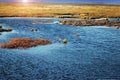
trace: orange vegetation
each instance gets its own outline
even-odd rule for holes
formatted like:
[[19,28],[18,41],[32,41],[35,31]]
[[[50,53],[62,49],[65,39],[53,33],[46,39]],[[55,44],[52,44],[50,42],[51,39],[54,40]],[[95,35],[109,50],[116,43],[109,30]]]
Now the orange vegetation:
[[[64,3],[60,3],[60,5],[55,4],[55,3],[51,5],[50,3],[46,4],[42,3],[26,3],[28,4],[24,3],[4,3],[0,2],[0,17],[49,17],[66,18],[88,18],[86,19],[91,18],[115,18],[120,17],[120,6],[86,6],[88,5],[84,6],[80,5],[76,6],[67,4],[64,5]],[[73,4],[75,4],[74,2]]]
[[8,42],[10,43],[3,43],[1,44],[1,48],[6,48],[13,49],[16,48],[14,49],[19,48],[27,48],[34,47],[40,45],[45,45],[53,43],[49,40],[43,39],[39,39],[33,40],[29,38],[15,38],[10,41]]

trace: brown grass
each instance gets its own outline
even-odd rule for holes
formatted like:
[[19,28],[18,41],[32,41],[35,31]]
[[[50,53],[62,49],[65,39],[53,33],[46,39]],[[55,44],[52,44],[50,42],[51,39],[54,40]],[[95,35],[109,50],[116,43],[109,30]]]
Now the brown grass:
[[80,26],[105,26],[112,27],[110,26],[118,27],[119,29],[120,25],[120,21],[118,20],[111,20],[111,21],[108,19],[99,20],[87,19],[83,19],[81,20],[64,20],[60,21],[62,24],[67,25]]
[[[10,17],[68,17],[72,18],[70,17],[83,18],[94,18],[109,17],[120,17],[120,6],[75,6],[65,5],[67,6],[61,5],[53,5],[38,3],[29,3],[25,4],[21,3],[0,3],[0,16],[3,17],[7,17],[5,16]],[[76,15],[78,16],[75,16]]]
[[45,45],[53,43],[49,40],[41,39],[39,39],[33,40],[29,38],[15,38],[13,39],[7,43],[3,43],[1,44],[1,48],[7,48],[12,49],[16,48],[14,49],[19,48],[26,48],[35,47],[39,45]]

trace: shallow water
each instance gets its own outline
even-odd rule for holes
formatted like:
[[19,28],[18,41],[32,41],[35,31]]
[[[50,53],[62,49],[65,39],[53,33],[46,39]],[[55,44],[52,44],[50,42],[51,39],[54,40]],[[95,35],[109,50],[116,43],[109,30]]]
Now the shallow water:
[[[5,28],[8,27],[15,29],[11,32],[6,33],[5,31],[1,36],[0,34],[0,43],[4,42],[8,42],[10,39],[15,38],[29,38],[36,39],[43,38],[52,40],[55,43],[48,45],[35,47],[23,50],[15,49],[4,49],[0,48],[0,80],[100,80],[105,79],[109,80],[110,79],[119,80],[120,78],[120,30],[110,27],[112,28],[104,27],[106,26],[100,27],[82,27],[84,26],[78,27],[68,26],[60,24],[53,24],[55,23],[49,24],[39,24],[32,24],[32,21],[37,19],[58,21],[61,19],[51,18],[0,18],[0,24],[2,24]],[[56,41],[59,39],[64,39],[65,37],[68,41],[69,42],[65,45]],[[36,28],[40,29],[36,32],[31,32],[30,29],[32,28]],[[82,36],[76,37],[78,36],[73,36],[77,33],[78,33]]]

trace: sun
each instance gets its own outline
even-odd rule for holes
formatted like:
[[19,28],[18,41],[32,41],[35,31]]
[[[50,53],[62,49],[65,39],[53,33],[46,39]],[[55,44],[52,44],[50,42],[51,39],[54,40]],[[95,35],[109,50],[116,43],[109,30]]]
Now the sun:
[[29,1],[27,0],[23,0],[24,3],[25,1],[25,3]]

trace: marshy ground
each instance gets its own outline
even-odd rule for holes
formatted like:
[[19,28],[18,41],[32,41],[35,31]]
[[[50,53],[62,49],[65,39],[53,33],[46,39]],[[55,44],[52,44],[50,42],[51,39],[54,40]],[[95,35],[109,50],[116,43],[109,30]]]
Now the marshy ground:
[[[0,24],[4,25],[1,28],[5,29],[9,27],[13,29],[12,31],[8,32],[1,32],[0,39],[0,44],[4,43],[8,43],[11,40],[19,37],[21,42],[21,38],[29,38],[33,40],[40,39],[40,38],[52,40],[51,41],[55,43],[43,46],[38,46],[25,49],[6,49],[0,48],[0,80],[101,80],[105,79],[110,80],[120,80],[120,44],[120,30],[119,30],[114,27],[106,27],[106,25],[99,26],[93,25],[90,27],[86,27],[83,25],[77,25],[80,27],[75,27],[75,25],[63,25],[58,22],[66,19],[65,18],[65,17],[76,18],[90,18],[113,17],[120,17],[120,6],[115,6],[117,5],[111,6],[89,6],[67,5],[63,5],[32,3],[25,4],[21,3],[0,3],[0,16],[3,17],[8,17],[6,18],[0,18]],[[62,43],[61,43],[57,40],[62,40],[67,43],[66,45]],[[48,17],[46,18],[26,18],[27,17]],[[60,18],[47,18],[49,17],[62,17]],[[19,42],[19,38],[17,41]],[[113,18],[110,19],[114,20]],[[15,43],[16,45],[16,40]]]
[[[58,21],[62,19],[56,18],[0,18],[0,22],[4,27],[5,28],[10,27],[14,30],[10,32],[3,32],[0,36],[0,43],[4,43],[2,42],[8,43],[11,39],[18,38],[25,38],[38,39],[42,38],[44,39],[48,39],[54,42],[55,43],[43,46],[38,46],[26,49],[6,49],[0,48],[0,79],[3,80],[35,80],[33,79],[40,80],[87,80],[108,79],[112,79],[119,80],[120,78],[120,53],[119,55],[120,49],[120,30],[117,29],[113,27],[107,27],[103,26],[97,27],[93,26],[89,27],[80,26],[82,27],[75,27],[72,25],[66,25],[51,23],[37,23],[33,24],[34,21],[38,20],[38,21],[42,20],[46,21],[47,20]],[[59,39],[65,39],[65,37],[68,41],[68,42],[65,46],[63,43],[55,42]],[[40,29],[37,31],[31,31],[31,28],[35,28]],[[79,34],[81,35],[76,36],[74,35]]]
[[94,18],[109,17],[111,18],[116,17],[120,17],[120,5],[106,5],[108,6],[102,5],[97,5],[93,6],[88,4],[84,5],[78,3],[74,4],[76,3],[65,3],[67,4],[63,3],[60,4],[56,3],[51,4],[49,3],[13,3],[15,4],[11,3],[0,3],[0,16],[3,17],[52,17],[67,18],[65,17],[70,18]]

